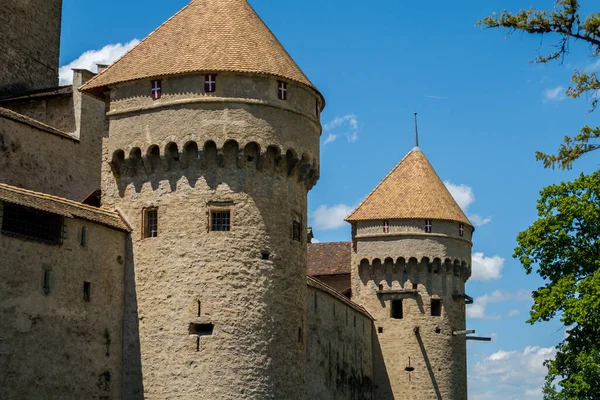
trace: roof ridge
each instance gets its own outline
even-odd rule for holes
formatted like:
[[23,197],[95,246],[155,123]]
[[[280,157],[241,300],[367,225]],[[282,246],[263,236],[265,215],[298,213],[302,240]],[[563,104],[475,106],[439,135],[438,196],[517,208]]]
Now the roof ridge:
[[114,62],[106,68],[100,73],[97,74],[92,78],[77,88],[81,90],[82,87],[92,83],[100,76],[104,74],[118,63],[125,57],[146,41],[154,34],[166,25],[170,21],[189,7],[193,3],[197,0],[191,0],[189,3],[173,15],[156,28],[131,49],[125,53]]
[[358,210],[374,193],[387,179],[389,176],[393,174],[406,159],[412,152],[413,154],[414,149],[411,149],[396,165],[379,183],[361,202],[344,220],[349,221],[350,219]]

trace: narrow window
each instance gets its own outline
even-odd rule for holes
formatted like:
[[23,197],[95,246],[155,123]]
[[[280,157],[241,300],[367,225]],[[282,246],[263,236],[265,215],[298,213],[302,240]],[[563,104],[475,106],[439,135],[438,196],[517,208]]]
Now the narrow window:
[[401,298],[396,300],[392,300],[391,303],[391,318],[396,319],[403,319],[403,306]]
[[432,220],[425,220],[425,232],[427,233],[431,233],[432,231]]
[[317,310],[318,306],[318,301],[317,294],[318,293],[314,292],[314,309]]
[[205,77],[205,81],[204,85],[205,89],[205,92],[210,93],[215,92],[216,88],[216,75],[214,74],[206,74]]
[[153,238],[158,236],[158,209],[154,208],[144,210],[144,231],[143,238]]
[[302,240],[302,223],[299,221],[295,219],[293,222],[293,240],[301,242]]
[[211,231],[226,232],[231,230],[231,210],[213,210],[211,213]]
[[152,81],[151,92],[151,98],[155,100],[161,98],[162,92],[161,80],[154,80]]
[[459,224],[459,234],[462,238],[464,235],[464,224],[460,223],[462,224]]
[[298,343],[303,343],[303,331],[302,327],[299,327],[298,330]]
[[201,315],[201,302],[199,299],[197,302],[198,309],[197,312],[197,316],[200,317]]
[[354,327],[356,327],[356,320],[357,322],[356,316],[354,316]]
[[287,91],[288,91],[287,87],[287,83],[280,81],[278,83],[278,98],[281,100],[287,100]]
[[51,274],[50,270],[44,270],[43,281],[43,290],[45,295],[49,295],[50,291],[50,274]]
[[385,233],[389,233],[389,221],[385,220],[384,222],[383,220],[383,232]]
[[383,327],[378,327],[378,333],[383,333]]
[[83,287],[83,298],[85,302],[90,302],[91,300],[91,283],[89,282],[84,282]]
[[84,248],[87,247],[87,227],[83,226],[81,229],[80,245]]
[[3,207],[3,214],[1,231],[3,235],[14,236],[19,238],[40,241],[49,244],[58,245],[62,243],[63,217],[61,216],[16,205],[9,203],[5,203]]
[[440,299],[432,299],[431,302],[431,316],[437,316],[437,317],[441,316],[442,310],[442,303]]

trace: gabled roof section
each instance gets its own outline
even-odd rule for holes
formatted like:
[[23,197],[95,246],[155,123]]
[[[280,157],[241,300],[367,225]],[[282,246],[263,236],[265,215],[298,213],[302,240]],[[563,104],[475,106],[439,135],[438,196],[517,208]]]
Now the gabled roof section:
[[132,230],[121,217],[119,213],[103,208],[98,208],[86,205],[70,200],[24,189],[0,183],[0,202],[6,202],[58,215],[69,218],[77,218],[93,222],[119,230],[127,232]]
[[142,79],[204,71],[209,72],[229,71],[272,75],[307,85],[321,95],[246,0],[194,0],[163,24],[119,60],[85,84],[79,89],[98,97],[112,84]]
[[312,276],[335,275],[339,275],[350,274],[351,256],[351,242],[331,242],[327,243],[312,243],[308,244],[308,250],[307,265],[308,275]]
[[401,219],[424,219],[456,221],[473,226],[437,174],[421,150],[417,146],[407,154],[396,166],[364,200],[346,220],[350,222],[372,220]]

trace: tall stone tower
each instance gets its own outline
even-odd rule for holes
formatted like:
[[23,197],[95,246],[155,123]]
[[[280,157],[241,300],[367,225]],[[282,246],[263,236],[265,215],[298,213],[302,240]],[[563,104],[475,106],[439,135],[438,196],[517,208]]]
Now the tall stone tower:
[[414,147],[347,219],[352,225],[352,278],[353,300],[364,306],[375,318],[374,367],[377,400],[463,400],[467,399],[466,349],[465,328],[465,282],[471,274],[471,242],[473,227],[438,176],[419,147]]
[[202,399],[305,399],[306,247],[307,193],[319,177],[320,113],[324,106],[324,99],[245,0],[195,0],[144,39],[137,47],[80,89],[108,102],[109,129],[104,139],[103,204],[118,208],[133,228],[130,251],[125,261],[127,286],[124,347],[124,398],[132,399],[172,397]]
[[9,94],[14,94],[57,86],[58,82],[59,51],[60,43],[62,0],[3,0],[0,9],[0,62],[0,97]]

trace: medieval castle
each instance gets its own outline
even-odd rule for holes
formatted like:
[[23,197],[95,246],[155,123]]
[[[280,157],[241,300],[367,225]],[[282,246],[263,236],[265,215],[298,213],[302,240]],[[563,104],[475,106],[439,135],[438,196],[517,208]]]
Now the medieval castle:
[[326,104],[323,97],[245,0],[194,0],[111,66],[99,66],[99,73],[75,69],[73,86],[57,87],[62,0],[3,0],[0,20],[0,318],[0,399],[173,399],[334,400],[372,399],[465,400],[467,396],[465,305],[473,300],[465,294],[465,282],[471,274],[472,226],[417,146],[411,150],[347,219],[353,228],[351,242],[312,244],[307,221],[307,193],[319,179],[320,114]]

